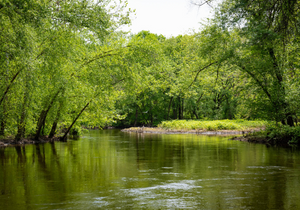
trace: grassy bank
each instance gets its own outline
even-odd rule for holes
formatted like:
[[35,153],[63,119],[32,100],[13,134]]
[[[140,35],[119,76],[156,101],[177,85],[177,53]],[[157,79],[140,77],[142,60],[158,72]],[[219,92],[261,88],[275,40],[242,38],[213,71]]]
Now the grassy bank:
[[300,144],[300,126],[296,125],[292,127],[273,122],[254,120],[256,121],[238,120],[174,120],[170,121],[164,121],[159,124],[157,128],[135,127],[122,130],[127,132],[148,133],[183,133],[206,134],[219,134],[223,135],[228,134],[243,134],[243,136],[239,136],[234,139],[238,140],[257,143],[262,143],[274,145],[283,145]]
[[236,120],[215,120],[211,121],[207,120],[173,120],[171,121],[164,121],[159,124],[158,127],[163,129],[174,130],[204,130],[208,131],[227,130],[247,131],[249,130],[266,128],[264,127],[269,123],[266,121],[258,121]]
[[149,127],[133,127],[126,129],[121,130],[125,132],[148,133],[173,134],[178,133],[185,134],[183,133],[190,134],[195,134],[218,135],[228,135],[245,134],[254,131],[259,131],[264,130],[267,124],[267,121],[257,121],[235,120],[215,120],[211,121],[205,120],[174,120],[170,121],[164,121],[159,124],[158,127],[151,128]]

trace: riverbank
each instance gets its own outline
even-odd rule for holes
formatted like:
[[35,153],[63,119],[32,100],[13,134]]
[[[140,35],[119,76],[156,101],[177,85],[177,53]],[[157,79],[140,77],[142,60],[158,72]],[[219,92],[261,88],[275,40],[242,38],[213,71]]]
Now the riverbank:
[[240,136],[236,136],[231,139],[232,140],[242,141],[245,142],[254,143],[265,144],[271,146],[289,147],[293,146],[297,146],[297,144],[293,143],[292,144],[289,140],[281,139],[273,139],[267,136],[263,136],[256,133],[254,133],[250,135]]
[[172,134],[193,134],[214,135],[236,135],[240,134],[244,135],[248,133],[252,133],[258,131],[264,130],[267,124],[267,121],[258,121],[236,120],[173,120],[169,121],[164,121],[160,123],[157,127],[134,127],[121,130],[124,132],[149,133]]
[[12,137],[9,137],[4,139],[0,139],[0,147],[17,146],[21,146],[31,144],[38,144],[52,142],[56,141],[60,141],[60,139],[59,137],[49,138],[45,136],[44,137],[40,137],[39,141],[35,141],[29,138],[25,138],[20,140],[21,141],[14,141],[16,140]]
[[212,131],[206,130],[195,130],[175,129],[166,129],[154,127],[132,127],[130,128],[123,129],[120,131],[125,132],[144,133],[163,134],[189,134],[208,135],[243,135],[257,131],[259,131],[264,128],[260,128],[245,130],[216,130]]
[[156,127],[169,130],[187,130],[208,131],[221,131],[225,130],[234,131],[239,131],[241,132],[246,131],[256,130],[258,129],[265,128],[268,123],[267,121],[258,121],[260,120],[250,121],[241,119],[237,120],[230,120],[226,119],[228,120],[177,120],[163,121]]
[[131,127],[133,128],[129,128],[121,130],[123,132],[139,133],[158,134],[186,134],[207,135],[216,135],[227,136],[231,136],[233,137],[229,140],[244,141],[242,142],[256,143],[270,145],[285,146],[283,147],[290,146],[287,142],[279,142],[264,136],[260,135],[261,131],[264,128],[258,129],[260,128],[249,130],[240,131],[234,130],[224,130],[208,131],[184,130],[168,130],[159,128],[139,127]]
[[[159,128],[141,127],[133,127],[131,128],[123,129],[122,132],[142,133],[157,134],[185,134],[208,135],[214,135],[231,136],[231,140],[243,141],[244,142],[264,144],[268,145],[286,147],[294,146],[299,145],[299,137],[293,133],[289,135],[283,135],[279,127],[278,126],[275,134],[270,131],[270,126],[266,130],[264,127],[252,129],[244,130],[217,130],[213,131],[201,130],[178,130],[174,129],[172,130]],[[298,127],[294,128],[288,128],[291,129],[297,129]]]
[[[270,139],[263,135],[261,131],[264,131],[268,123],[267,121],[258,121],[236,120],[175,120],[170,121],[164,121],[157,126],[159,127],[133,127],[121,130],[124,132],[144,133],[165,134],[186,134],[209,135],[220,135],[233,136],[232,140],[237,140],[246,142],[259,143],[266,144],[275,143],[274,141],[270,141]],[[239,135],[235,137],[234,135]]]

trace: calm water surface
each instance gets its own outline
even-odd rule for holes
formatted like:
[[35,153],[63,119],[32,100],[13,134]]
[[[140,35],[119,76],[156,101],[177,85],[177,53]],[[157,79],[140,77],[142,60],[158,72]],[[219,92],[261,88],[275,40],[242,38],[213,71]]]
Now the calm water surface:
[[263,145],[227,140],[230,137],[186,135],[168,135],[124,133],[117,130],[106,130],[104,131],[91,131],[78,140],[70,140],[66,142],[57,142],[53,144],[35,145],[30,145],[23,147],[0,148],[0,209],[6,210],[39,209],[300,209],[300,153],[299,149],[268,147]]

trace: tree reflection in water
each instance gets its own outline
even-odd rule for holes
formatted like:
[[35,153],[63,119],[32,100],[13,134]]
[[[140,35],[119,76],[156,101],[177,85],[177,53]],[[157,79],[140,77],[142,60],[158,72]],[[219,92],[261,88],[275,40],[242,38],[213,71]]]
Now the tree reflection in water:
[[299,150],[295,149],[277,148],[228,140],[227,137],[187,135],[169,135],[127,134],[114,130],[92,131],[79,140],[17,147],[1,148],[0,153],[1,162],[0,169],[0,209],[78,209],[95,209],[99,208],[110,209],[120,208],[137,209],[166,209],[179,208],[214,209],[242,208],[249,209],[296,209],[300,208],[299,200],[300,194],[299,170],[300,158]]

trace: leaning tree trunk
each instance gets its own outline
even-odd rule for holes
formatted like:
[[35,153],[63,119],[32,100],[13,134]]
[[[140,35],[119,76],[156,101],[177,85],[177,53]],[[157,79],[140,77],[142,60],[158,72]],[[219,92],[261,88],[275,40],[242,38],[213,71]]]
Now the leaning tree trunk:
[[70,131],[72,127],[76,122],[80,116],[89,105],[90,104],[92,100],[88,102],[83,108],[73,121],[71,125],[69,126],[67,130],[61,138],[61,141],[65,141],[67,140],[67,136]]
[[56,117],[52,125],[52,127],[48,137],[51,138],[53,138],[56,133],[57,125],[60,118],[61,113],[62,103],[60,103],[60,105],[58,109]]
[[199,119],[198,115],[196,111],[196,108],[194,106],[193,113],[195,115],[196,119]]
[[50,102],[47,108],[43,110],[42,111],[38,120],[36,131],[35,137],[34,140],[37,141],[38,141],[40,136],[41,132],[42,129],[45,124],[46,118],[49,111],[53,105],[55,101],[56,98],[62,89],[59,89],[54,96]]
[[13,77],[8,85],[5,90],[4,93],[0,99],[0,105],[1,105],[10,89],[15,80],[22,70],[21,68]]
[[48,138],[51,138],[49,139],[53,138],[56,133],[56,132],[58,121],[59,118],[56,118],[52,125],[51,130],[49,134]]
[[51,138],[53,138],[56,133],[57,125],[61,115],[61,111],[64,105],[64,90],[63,88],[62,93],[61,100],[59,102],[59,106],[57,112],[56,117],[52,125],[52,127],[48,137]]

